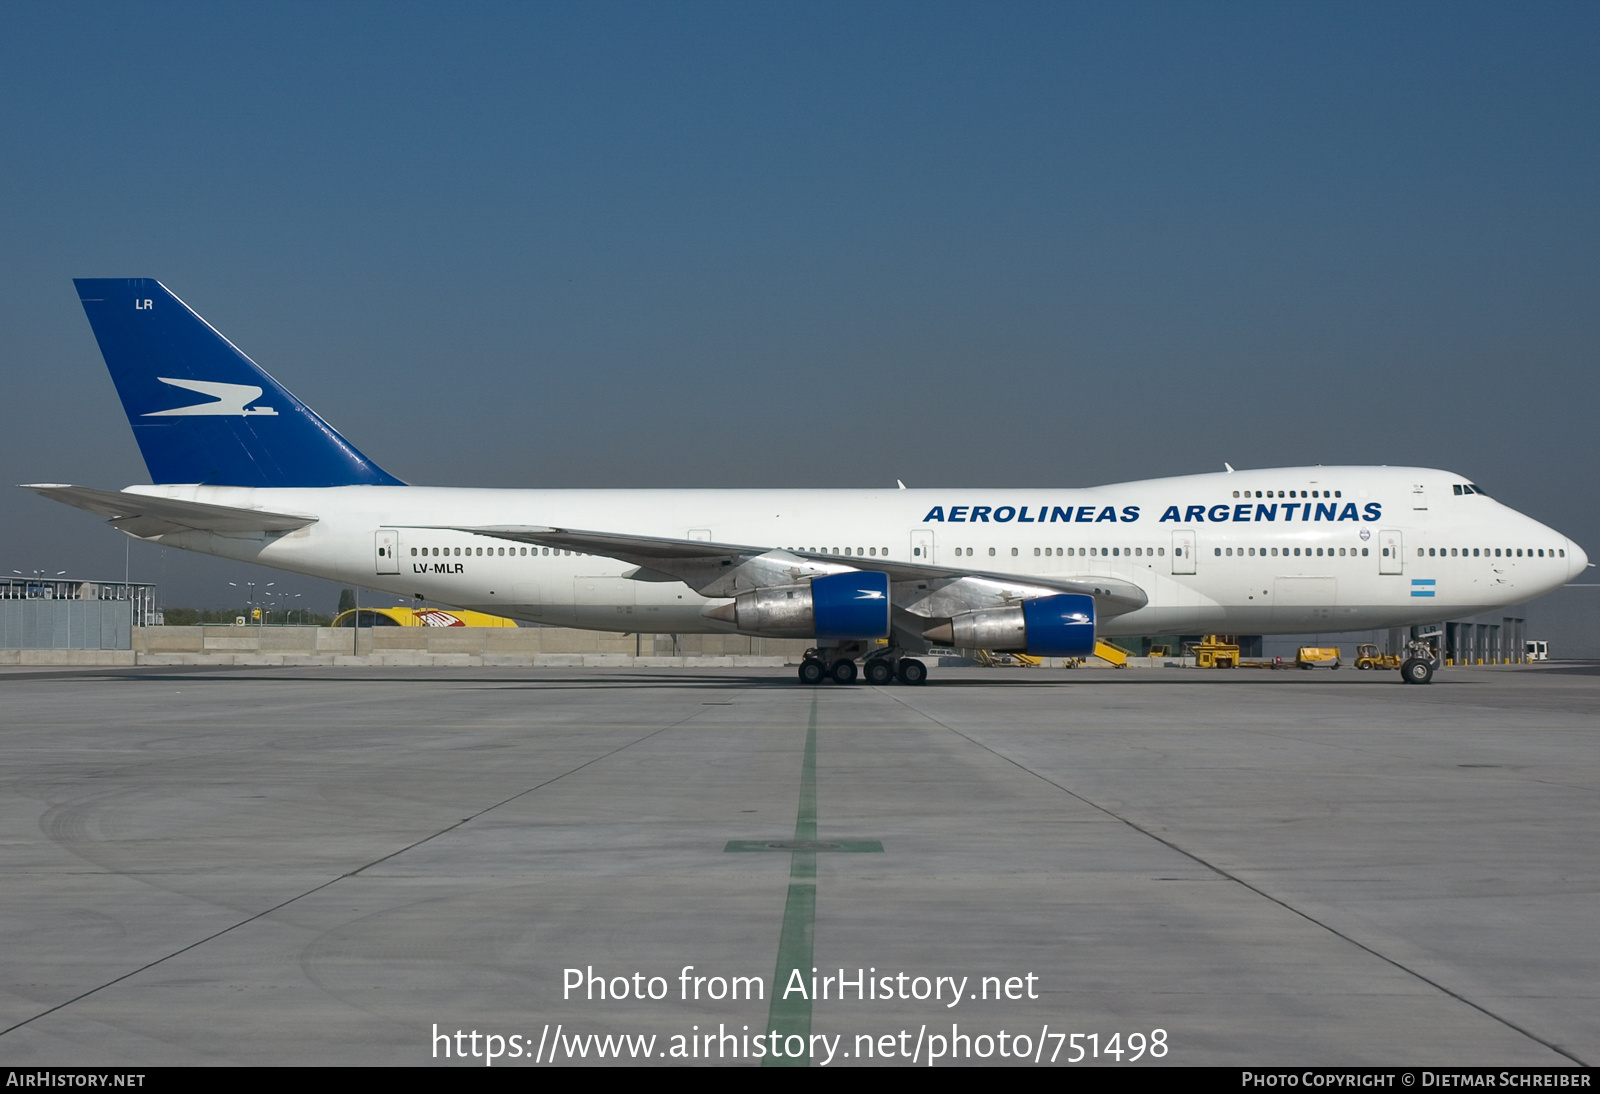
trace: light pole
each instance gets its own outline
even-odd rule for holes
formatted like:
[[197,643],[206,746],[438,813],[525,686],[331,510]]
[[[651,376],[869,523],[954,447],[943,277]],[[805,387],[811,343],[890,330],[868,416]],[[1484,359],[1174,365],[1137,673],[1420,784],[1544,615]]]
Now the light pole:
[[[260,613],[255,611],[254,592],[257,582],[245,582],[244,586],[247,590],[247,618],[254,614],[258,626],[261,621]],[[276,582],[268,582],[263,588],[271,587]],[[238,588],[238,583],[228,582],[229,585]]]

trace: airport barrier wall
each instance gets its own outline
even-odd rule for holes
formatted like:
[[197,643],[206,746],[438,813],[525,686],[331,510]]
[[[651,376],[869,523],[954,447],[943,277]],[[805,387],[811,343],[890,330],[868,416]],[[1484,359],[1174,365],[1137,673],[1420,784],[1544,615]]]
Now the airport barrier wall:
[[0,665],[84,665],[115,664],[188,665],[409,665],[534,667],[623,666],[779,666],[797,664],[811,643],[801,640],[760,639],[733,635],[626,635],[561,628],[378,627],[364,628],[205,625],[133,628],[118,651],[26,649],[0,649]]
[[132,610],[130,601],[87,599],[29,599],[25,600],[0,600],[0,649],[18,652],[27,650],[95,651],[131,649]]

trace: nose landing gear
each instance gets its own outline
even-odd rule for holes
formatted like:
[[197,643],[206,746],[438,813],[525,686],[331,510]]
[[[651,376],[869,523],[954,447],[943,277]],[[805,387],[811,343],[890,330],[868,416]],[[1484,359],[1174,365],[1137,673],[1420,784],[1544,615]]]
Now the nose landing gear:
[[1403,682],[1409,684],[1427,684],[1431,682],[1434,672],[1434,665],[1430,659],[1414,657],[1406,660],[1400,668]]

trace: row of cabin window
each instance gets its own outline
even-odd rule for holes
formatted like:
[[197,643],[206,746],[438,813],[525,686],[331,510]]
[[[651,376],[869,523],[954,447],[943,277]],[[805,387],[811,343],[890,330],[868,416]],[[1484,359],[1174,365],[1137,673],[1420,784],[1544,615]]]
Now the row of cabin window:
[[[1342,497],[1342,491],[1313,490],[1308,492],[1289,490],[1286,496],[1291,498],[1298,497],[1325,498]],[[1264,492],[1258,490],[1253,492],[1246,490],[1242,492],[1242,497],[1269,498],[1284,498],[1287,493],[1282,490],[1276,491],[1268,490]],[[1233,491],[1233,498],[1241,498],[1241,491]]]
[[[1566,557],[1563,549],[1548,550],[1548,555],[1546,549],[1526,549],[1526,556],[1523,549],[1505,549],[1502,556],[1502,549],[1493,549],[1492,557]],[[1427,548],[1426,557],[1436,557],[1491,557],[1491,552],[1487,549],[1476,549],[1456,548],[1444,549]],[[1424,557],[1424,549],[1419,547],[1417,551],[1417,557]]]
[[[1101,557],[1120,556],[1152,557],[1165,555],[1165,548],[1043,548],[1035,547],[1033,551],[1034,556],[1092,556]],[[974,549],[957,547],[954,552],[958,557],[964,555],[969,557],[974,554]],[[986,551],[990,557],[997,555],[997,548],[990,547]],[[1016,557],[1021,553],[1018,548],[1012,547],[1010,551],[1011,556]]]
[[[1322,557],[1326,549],[1326,557],[1366,557],[1369,553],[1369,548],[1320,548],[1313,549],[1308,547],[1303,549],[1305,557]],[[1230,548],[1214,548],[1215,555],[1219,557],[1247,557],[1265,557],[1269,556],[1269,548]],[[1281,548],[1282,556],[1302,556],[1302,548],[1292,548]],[[1270,549],[1270,556],[1280,556],[1280,549],[1275,547]]]
[[[416,558],[419,554],[423,557],[440,557],[442,552],[444,557],[460,557],[464,553],[470,557],[483,557],[486,551],[490,557],[504,557],[509,552],[512,557],[528,556],[531,549],[534,556],[551,556],[552,548],[505,547],[495,548],[420,548],[412,547],[410,555]],[[579,553],[555,549],[553,553],[558,556],[573,556]]]
[[808,547],[804,548],[786,548],[786,550],[794,550],[817,554],[822,554],[866,556],[877,556],[881,553],[882,557],[887,557],[890,553],[888,548],[879,549],[875,548],[865,548],[857,547],[853,549],[848,547],[842,549],[837,547],[829,548]]

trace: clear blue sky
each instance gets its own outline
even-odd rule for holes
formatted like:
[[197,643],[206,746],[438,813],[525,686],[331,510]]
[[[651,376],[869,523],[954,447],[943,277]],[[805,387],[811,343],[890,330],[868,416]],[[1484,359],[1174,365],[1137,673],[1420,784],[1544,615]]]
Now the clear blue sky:
[[[1600,9],[1596,4],[62,4],[7,6],[0,38],[0,356],[7,384],[0,452],[9,482],[66,481],[112,488],[147,479],[69,279],[75,276],[157,276],[391,472],[413,483],[515,486],[1082,484],[1236,467],[1316,463],[1416,463],[1453,468],[1600,554],[1595,432],[1600,338]],[[87,515],[0,489],[0,567],[121,576],[124,539]],[[224,605],[230,580],[276,580],[329,600],[322,584],[135,544],[133,576],[163,581],[167,604]]]

